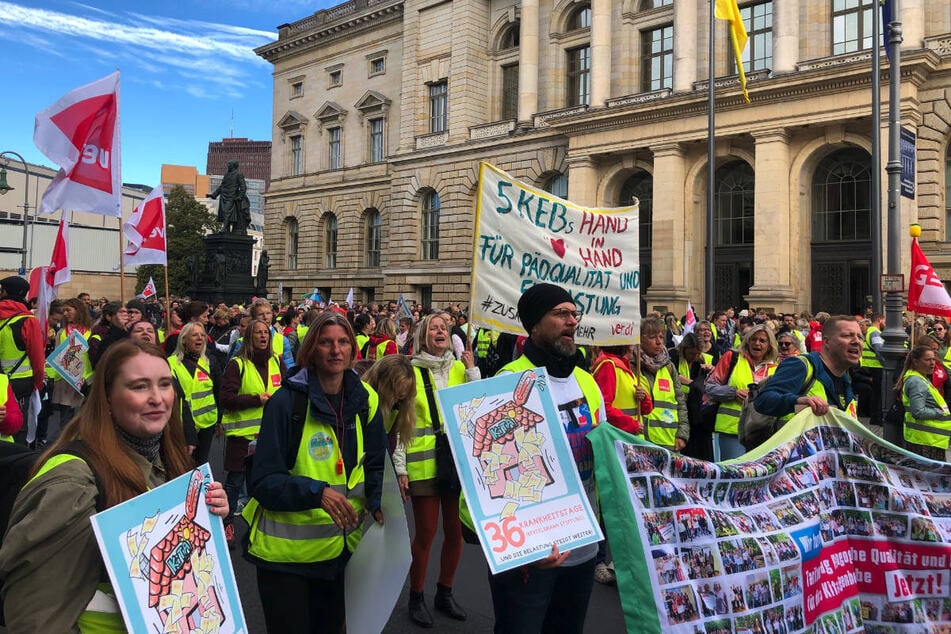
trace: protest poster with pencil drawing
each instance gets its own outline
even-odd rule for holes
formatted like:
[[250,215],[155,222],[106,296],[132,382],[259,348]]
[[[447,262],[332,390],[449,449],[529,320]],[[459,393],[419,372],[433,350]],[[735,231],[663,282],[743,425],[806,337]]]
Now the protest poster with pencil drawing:
[[248,631],[221,518],[211,514],[205,501],[205,490],[212,481],[211,467],[206,463],[201,466],[149,491],[92,516],[91,520],[98,544],[127,629],[131,632],[190,633],[194,632],[243,633]]
[[767,444],[732,462],[710,463],[680,456],[604,424],[590,433],[600,494],[614,503],[601,506],[612,550],[626,623],[641,632],[869,632],[934,632],[951,630],[951,464],[929,461],[888,443],[838,410],[817,418],[807,409],[788,422]]
[[516,334],[525,334],[517,316],[517,301],[525,289],[539,282],[553,283],[567,289],[584,318],[574,334],[579,345],[625,345],[639,337],[640,285],[638,205],[613,209],[583,207],[522,182],[489,164],[481,162],[475,227],[470,318],[471,325]]
[[441,389],[436,392],[438,405],[473,523],[492,573],[496,574],[547,557],[555,543],[562,552],[602,540],[603,536],[577,471],[569,443],[547,384],[548,378],[543,368],[536,368],[518,373],[509,373],[489,379]]

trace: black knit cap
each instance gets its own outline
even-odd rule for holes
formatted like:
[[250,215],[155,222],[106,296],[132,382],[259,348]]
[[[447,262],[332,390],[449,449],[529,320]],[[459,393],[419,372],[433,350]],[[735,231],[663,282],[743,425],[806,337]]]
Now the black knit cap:
[[29,291],[29,282],[24,278],[17,276],[10,276],[0,280],[0,287],[12,297],[18,299],[24,299]]
[[545,314],[559,304],[574,301],[571,295],[562,287],[547,283],[541,283],[533,286],[523,293],[518,302],[518,315],[526,331],[530,335],[533,327],[543,318]]
[[126,304],[126,309],[129,310],[135,309],[144,314],[146,309],[144,302],[138,299],[130,299]]

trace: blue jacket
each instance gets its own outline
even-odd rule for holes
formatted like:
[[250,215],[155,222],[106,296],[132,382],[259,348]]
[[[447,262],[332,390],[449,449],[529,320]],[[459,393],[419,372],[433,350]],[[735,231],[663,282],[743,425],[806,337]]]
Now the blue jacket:
[[[292,454],[296,455],[297,447],[291,447],[292,439],[291,423],[293,404],[293,391],[307,392],[309,410],[315,418],[335,422],[335,417],[317,379],[310,379],[308,369],[302,369],[284,381],[284,386],[274,394],[265,406],[250,478],[253,485],[255,497],[263,507],[277,511],[296,511],[319,507],[326,483],[303,476],[292,475],[288,472],[287,457]],[[366,422],[364,429],[364,479],[368,510],[372,514],[381,507],[383,473],[387,443],[382,414],[378,409],[374,416]],[[347,474],[357,465],[356,447],[357,443],[355,422],[358,413],[367,408],[368,394],[358,376],[352,370],[344,373],[343,387],[345,396],[342,419],[346,421],[343,442],[344,464]],[[263,567],[309,577],[332,578],[345,566],[351,554],[345,549],[336,560],[311,564],[296,564],[265,562],[246,554],[246,558]]]
[[[766,385],[758,394],[754,402],[756,410],[765,415],[781,417],[794,412],[795,405],[806,380],[806,366],[798,360],[787,359],[780,363],[775,373]],[[839,409],[844,409],[836,398],[833,381],[817,352],[801,355],[810,361],[816,373],[816,381],[820,382],[825,389],[827,403]],[[842,378],[844,385],[846,406],[855,398],[848,372]]]

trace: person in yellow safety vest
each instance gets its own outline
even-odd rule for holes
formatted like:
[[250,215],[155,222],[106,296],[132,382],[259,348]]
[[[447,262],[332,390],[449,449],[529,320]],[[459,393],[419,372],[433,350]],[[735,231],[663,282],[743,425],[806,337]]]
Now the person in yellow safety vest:
[[[3,580],[3,601],[7,628],[11,632],[126,632],[114,590],[102,574],[104,566],[89,517],[97,512],[112,507],[192,470],[193,464],[182,437],[171,372],[162,350],[154,346],[126,339],[111,346],[99,361],[100,376],[93,384],[86,404],[36,463],[36,471],[17,497],[0,553],[0,576]],[[227,513],[227,499],[219,482],[208,485],[203,495],[210,511],[219,516]]]
[[29,282],[18,276],[11,276],[0,280],[0,372],[8,376],[22,409],[33,390],[43,390],[45,378],[45,347],[47,339],[46,334],[41,331],[38,320],[27,308],[25,297],[29,289]]
[[[328,310],[317,319],[297,355],[301,369],[287,380],[265,409],[251,476],[254,495],[242,514],[251,524],[245,556],[257,566],[257,584],[268,632],[312,632],[343,633],[346,623],[344,576],[347,563],[361,540],[365,521],[370,517],[383,524],[381,501],[386,450],[386,434],[376,392],[349,369],[356,358],[356,342],[346,316]],[[299,420],[301,398],[307,413]],[[353,579],[359,585],[365,580]]]
[[951,412],[942,394],[931,382],[929,378],[935,370],[936,354],[930,346],[916,346],[906,357],[898,387],[901,391],[902,400],[905,410],[903,433],[904,445],[906,449],[928,459],[944,462],[951,437]]
[[[560,286],[541,282],[531,287],[523,293],[517,304],[518,316],[529,337],[524,344],[522,356],[504,366],[500,371],[520,373],[541,365],[548,373],[548,387],[559,413],[559,418],[568,438],[578,475],[596,514],[598,510],[593,473],[593,452],[585,434],[605,420],[603,398],[593,376],[577,366],[580,359],[574,337],[581,315],[570,293]],[[580,634],[584,628],[597,558],[598,544],[591,544],[562,553],[555,544],[545,559],[489,577],[496,632],[539,632],[551,630],[569,634]]]
[[[65,425],[75,414],[77,409],[82,405],[84,397],[49,366],[48,375],[53,381],[51,393],[51,402],[60,412],[61,425]],[[65,326],[58,332],[57,345],[61,345],[74,331],[78,331],[88,341],[92,328],[92,319],[86,304],[77,298],[70,298],[64,301],[64,310]],[[83,366],[82,377],[84,384],[90,382],[93,375],[93,368],[88,356],[88,350],[79,354]]]
[[869,425],[881,425],[883,413],[881,395],[884,378],[884,367],[878,355],[884,344],[881,330],[885,324],[885,320],[882,314],[877,313],[872,315],[870,324],[866,330],[861,360],[861,370],[871,377],[872,389],[869,395],[868,404]]
[[184,405],[188,412],[188,420],[184,425],[187,444],[194,447],[193,455],[197,466],[207,462],[219,417],[219,410],[217,403],[221,371],[215,359],[207,354],[208,337],[204,328],[199,322],[190,322],[181,329],[173,355],[168,360],[184,397]]
[[23,423],[23,416],[15,397],[12,387],[7,376],[0,373],[0,406],[0,441],[10,442],[14,442],[13,435],[20,431]]
[[640,331],[640,346],[634,353],[640,355],[640,366],[641,372],[639,384],[650,396],[653,402],[653,410],[644,420],[644,437],[655,444],[674,451],[681,451],[688,441],[690,436],[689,418],[686,405],[686,398],[679,381],[677,369],[671,362],[667,349],[664,344],[664,323],[658,318],[649,318],[642,321]]
[[425,602],[424,591],[430,552],[442,512],[444,537],[440,558],[440,569],[434,607],[455,620],[465,620],[467,615],[454,599],[452,589],[456,571],[461,557],[463,540],[458,517],[459,484],[437,481],[437,434],[445,434],[443,426],[450,423],[442,420],[435,405],[435,392],[439,389],[480,379],[471,350],[464,350],[461,360],[456,361],[451,345],[450,324],[442,314],[430,314],[420,322],[413,341],[416,394],[414,411],[416,428],[415,438],[405,441],[400,437],[393,457],[394,465],[401,491],[410,495],[412,505],[415,530],[411,545],[412,557],[410,574],[409,617],[420,627],[433,627],[433,618]]
[[398,349],[395,340],[397,333],[397,326],[395,321],[390,318],[383,318],[377,324],[374,334],[370,336],[367,347],[367,354],[364,358],[371,361],[377,361],[387,355],[398,354]]
[[845,315],[830,316],[824,323],[822,331],[823,341],[821,351],[809,353],[796,358],[809,362],[815,374],[815,380],[806,392],[802,392],[807,383],[809,371],[805,363],[789,360],[780,364],[771,379],[756,396],[755,406],[757,411],[768,416],[785,417],[807,406],[818,416],[826,415],[831,407],[838,408],[857,420],[856,402],[848,370],[860,363],[863,338],[859,325],[853,317]]
[[[293,351],[285,336],[272,325],[273,319],[273,308],[268,300],[263,298],[255,301],[250,308],[250,320],[260,319],[264,321],[271,327],[272,339],[271,344],[273,352],[279,357],[288,371],[296,367]],[[243,338],[238,338],[232,347],[231,357],[237,356],[243,344]]]
[[367,348],[370,337],[376,327],[376,323],[373,317],[368,313],[360,313],[355,317],[353,326],[355,333],[356,342],[358,347],[358,359],[363,359],[367,358]]
[[740,412],[749,392],[749,386],[772,376],[777,367],[778,351],[776,340],[771,330],[763,324],[757,324],[750,329],[738,350],[728,352],[722,356],[705,384],[705,392],[708,400],[719,403],[714,430],[714,459],[718,462],[739,457],[747,452],[738,439],[738,424]]
[[[224,468],[226,472],[225,487],[231,508],[236,511],[240,494],[245,485],[246,473],[245,458],[252,452],[251,444],[259,434],[264,406],[281,385],[287,371],[281,360],[272,349],[272,328],[265,320],[253,320],[248,325],[244,334],[245,343],[226,367],[219,400],[222,427],[226,437]],[[230,544],[234,540],[233,513],[225,518],[225,532]]]
[[637,384],[637,379],[631,365],[631,360],[635,349],[634,345],[602,346],[600,352],[594,363],[592,374],[602,394],[605,404],[606,417],[609,423],[629,433],[643,436],[640,417],[649,415],[653,408],[652,400],[644,387]]

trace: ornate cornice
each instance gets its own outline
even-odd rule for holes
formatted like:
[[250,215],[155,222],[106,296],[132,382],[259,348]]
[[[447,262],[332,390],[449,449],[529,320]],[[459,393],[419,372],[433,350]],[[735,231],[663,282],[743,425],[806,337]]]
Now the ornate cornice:
[[255,53],[273,64],[283,56],[302,52],[342,37],[352,37],[354,33],[366,30],[379,28],[381,24],[402,18],[403,10],[403,0],[352,0],[343,4],[328,9],[317,11],[313,15],[293,23],[278,27],[278,40],[255,49]]

